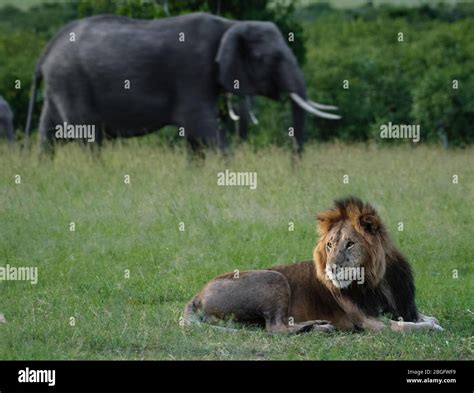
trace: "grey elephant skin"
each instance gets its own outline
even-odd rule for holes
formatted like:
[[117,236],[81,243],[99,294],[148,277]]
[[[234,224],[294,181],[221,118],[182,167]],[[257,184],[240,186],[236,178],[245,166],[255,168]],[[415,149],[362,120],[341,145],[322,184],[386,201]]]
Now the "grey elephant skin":
[[9,105],[5,99],[0,95],[0,137],[5,137],[9,143],[13,143],[14,139],[13,114],[13,113]]
[[225,149],[228,145],[226,134],[218,126],[217,100],[220,93],[227,92],[239,95],[260,95],[277,100],[285,93],[296,94],[302,100],[292,102],[294,136],[298,151],[303,147],[304,114],[306,98],[305,82],[297,61],[277,27],[273,23],[256,21],[234,21],[204,13],[195,13],[155,20],[139,20],[121,16],[103,15],[86,18],[68,24],[49,42],[36,66],[27,120],[26,133],[28,137],[35,98],[39,82],[44,79],[44,101],[39,124],[40,142],[43,147],[51,147],[55,137],[55,126],[64,122],[74,125],[94,125],[96,133],[96,141],[100,143],[104,137],[131,137],[149,133],[167,125],[180,126],[191,146],[212,145]]

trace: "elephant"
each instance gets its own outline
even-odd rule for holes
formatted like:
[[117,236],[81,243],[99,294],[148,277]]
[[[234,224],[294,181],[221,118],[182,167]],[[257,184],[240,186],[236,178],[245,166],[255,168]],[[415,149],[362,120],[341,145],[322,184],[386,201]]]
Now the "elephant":
[[219,125],[217,103],[220,94],[229,93],[240,96],[260,95],[277,101],[286,93],[292,98],[292,108],[294,135],[298,152],[303,150],[304,111],[329,119],[340,119],[338,115],[323,111],[338,109],[307,100],[305,81],[296,59],[276,25],[270,22],[258,21],[236,21],[205,13],[192,13],[184,15],[152,20],[141,20],[115,15],[98,15],[74,21],[67,25],[50,40],[38,61],[34,72],[25,133],[28,138],[35,99],[40,81],[44,81],[44,101],[39,124],[40,145],[45,149],[54,148],[57,125],[92,126],[95,131],[95,141],[100,144],[105,136],[110,138],[139,136],[155,131],[167,125],[177,126],[191,148],[209,144],[227,151],[229,139]]
[[9,143],[13,143],[14,139],[13,115],[13,113],[9,105],[5,99],[0,95],[0,136],[5,136],[8,142]]

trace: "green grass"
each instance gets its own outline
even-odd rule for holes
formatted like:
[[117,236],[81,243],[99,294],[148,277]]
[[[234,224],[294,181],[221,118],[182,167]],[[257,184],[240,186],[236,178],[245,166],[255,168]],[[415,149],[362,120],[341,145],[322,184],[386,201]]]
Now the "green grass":
[[[38,266],[39,283],[0,281],[0,311],[9,322],[0,325],[0,359],[474,359],[473,296],[474,149],[446,151],[432,147],[387,147],[328,144],[308,146],[303,160],[294,169],[290,164],[290,152],[281,149],[268,148],[255,153],[244,147],[237,148],[231,160],[210,153],[202,165],[189,164],[184,151],[130,141],[106,146],[99,159],[75,144],[60,146],[55,161],[39,160],[36,150],[30,153],[0,148],[0,266]],[[379,211],[394,240],[411,262],[416,275],[417,303],[422,313],[437,316],[445,330],[441,333],[425,332],[402,335],[387,331],[380,333],[313,333],[291,337],[269,337],[264,332],[247,329],[235,334],[204,327],[181,328],[178,322],[185,304],[206,282],[218,274],[236,269],[256,269],[310,258],[316,240],[314,215],[332,204],[332,200],[350,194],[371,202]],[[258,171],[258,188],[254,191],[241,187],[220,187],[216,185],[217,173],[226,169],[238,171]],[[288,232],[288,221],[295,222],[295,232]],[[131,175],[131,185],[124,184],[124,174]],[[76,223],[76,232],[68,231],[71,220]],[[21,175],[21,185],[14,184],[15,174]],[[452,184],[453,173],[459,175],[459,184]],[[342,182],[343,174],[349,174],[349,185]],[[185,222],[185,232],[178,231],[179,222]],[[404,232],[397,231],[397,224],[404,222]],[[76,326],[69,326],[70,317],[76,317]],[[453,268],[459,272],[459,278],[453,278]],[[123,277],[126,269],[130,270],[130,278]]]

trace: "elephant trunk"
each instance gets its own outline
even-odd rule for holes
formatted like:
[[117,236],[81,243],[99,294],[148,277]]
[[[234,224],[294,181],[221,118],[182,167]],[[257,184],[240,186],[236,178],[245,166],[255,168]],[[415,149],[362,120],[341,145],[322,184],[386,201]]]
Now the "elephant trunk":
[[294,102],[292,102],[293,129],[294,135],[294,149],[296,153],[301,154],[303,150],[304,138],[305,111],[298,105]]
[[292,103],[292,111],[295,146],[297,152],[301,153],[303,148],[304,138],[303,139],[304,132],[305,112],[308,112],[316,116],[321,117],[326,119],[337,120],[341,118],[338,114],[324,112],[331,111],[339,109],[335,106],[320,104],[314,101],[309,100],[306,95],[306,86],[302,73],[295,61],[290,63],[285,63],[281,70],[281,89],[289,93]]
[[306,87],[303,75],[295,61],[283,63],[280,72],[280,89],[289,93],[292,103],[293,128],[295,145],[295,149],[299,154],[302,152],[304,141],[304,132],[305,112],[327,119],[336,120],[342,117],[333,113],[327,113],[326,111],[337,110],[337,107],[333,106],[320,104],[314,101],[309,100],[306,95]]
[[[293,100],[291,101],[292,108],[292,114],[294,138],[294,151],[299,154],[301,154],[303,150],[304,138],[305,110]],[[306,98],[306,89],[304,80],[303,76],[301,72],[297,72],[297,74],[293,77],[295,77],[293,86],[289,88],[290,97],[292,93],[293,94],[297,94],[304,99]]]

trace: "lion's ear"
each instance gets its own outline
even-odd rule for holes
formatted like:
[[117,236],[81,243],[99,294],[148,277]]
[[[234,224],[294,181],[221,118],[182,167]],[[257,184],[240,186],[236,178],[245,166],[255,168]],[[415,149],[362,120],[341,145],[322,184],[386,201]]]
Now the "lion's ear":
[[318,214],[316,217],[317,218],[317,222],[318,232],[322,235],[328,233],[331,229],[335,221],[336,222],[338,218],[336,211],[330,210]]
[[362,228],[367,232],[373,235],[377,234],[380,228],[381,224],[379,218],[371,214],[364,214],[359,217],[359,221]]
[[318,214],[316,217],[317,221],[317,227],[318,231],[321,235],[327,233],[329,230],[330,224],[326,217],[322,214]]

